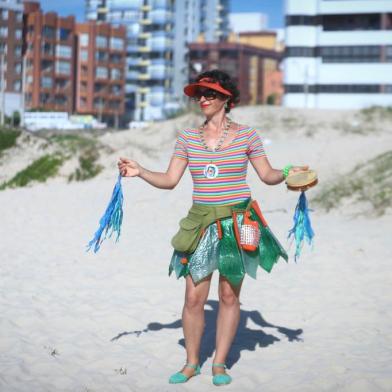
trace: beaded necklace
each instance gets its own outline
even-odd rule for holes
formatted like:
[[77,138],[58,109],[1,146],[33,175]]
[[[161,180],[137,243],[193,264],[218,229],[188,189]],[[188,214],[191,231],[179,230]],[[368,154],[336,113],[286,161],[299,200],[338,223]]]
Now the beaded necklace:
[[[207,144],[204,137],[204,129],[207,123],[207,121],[204,122],[202,126],[200,126],[199,131],[200,140],[202,144],[206,151],[213,152],[213,153],[219,150],[222,146],[229,132],[230,127],[233,121],[229,118],[227,118],[227,122],[225,127],[217,144],[211,148]],[[203,171],[204,177],[212,179],[217,177],[219,173],[219,169],[217,165],[213,164],[212,158],[210,163],[205,166]]]

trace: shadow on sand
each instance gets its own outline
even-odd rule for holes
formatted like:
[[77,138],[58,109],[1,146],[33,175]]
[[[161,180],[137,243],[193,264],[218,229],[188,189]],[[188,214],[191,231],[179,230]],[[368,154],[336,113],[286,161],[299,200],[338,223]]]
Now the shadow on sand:
[[[268,334],[259,329],[252,329],[247,326],[247,322],[250,320],[259,327],[276,329],[276,331],[285,336],[290,342],[295,341],[301,341],[302,329],[291,329],[284,327],[271,324],[264,319],[258,311],[248,311],[240,309],[240,320],[236,336],[233,343],[226,361],[227,368],[230,368],[238,361],[242,350],[255,351],[257,346],[262,347],[266,347],[276,342],[280,341],[280,338],[272,334]],[[216,323],[219,302],[215,300],[210,300],[206,302],[205,315],[205,329],[201,344],[200,361],[201,366],[208,358],[212,357],[215,349]],[[156,322],[149,323],[145,330],[127,332],[123,332],[112,338],[111,341],[115,341],[126,335],[130,335],[135,334],[138,338],[141,334],[153,331],[158,331],[162,329],[172,329],[183,328],[180,319],[171,323],[163,324]],[[185,348],[185,343],[184,339],[180,339],[178,343]]]

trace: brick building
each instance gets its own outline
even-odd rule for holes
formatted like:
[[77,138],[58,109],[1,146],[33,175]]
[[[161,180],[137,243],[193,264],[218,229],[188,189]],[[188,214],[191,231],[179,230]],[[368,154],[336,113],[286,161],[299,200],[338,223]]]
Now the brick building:
[[125,46],[126,31],[125,27],[114,27],[106,23],[92,21],[85,23],[76,23],[73,16],[61,17],[54,13],[43,13],[37,2],[27,2],[25,6],[26,91],[25,98],[26,109],[41,109],[47,111],[60,111],[77,114],[87,114],[95,116],[111,125],[118,124],[120,118],[124,113],[126,51]]
[[281,53],[271,49],[267,49],[235,42],[222,42],[213,44],[203,43],[193,43],[189,45],[190,51],[190,80],[193,81],[197,75],[199,70],[205,71],[217,68],[227,72],[236,82],[240,92],[241,104],[262,104],[272,100],[276,103],[280,103],[280,97],[283,92],[280,79],[279,63],[282,57]]
[[125,27],[114,27],[109,24],[90,21],[86,23],[76,25],[76,72],[75,95],[75,112],[82,114],[92,114],[105,122],[118,124],[119,119],[124,113],[126,52],[125,47],[126,30]]
[[45,14],[38,7],[33,7],[34,3],[26,10],[26,33],[25,37],[26,49],[26,88],[25,101],[26,109],[37,109],[61,111],[72,113],[73,109],[74,86],[75,40],[75,20],[73,16],[65,17],[60,17],[55,13],[50,12]]
[[19,111],[21,103],[22,73],[22,57],[23,35],[23,5],[21,0],[0,0],[0,64],[0,68],[4,82],[4,97],[1,97],[1,104],[0,111],[10,116],[13,111]]

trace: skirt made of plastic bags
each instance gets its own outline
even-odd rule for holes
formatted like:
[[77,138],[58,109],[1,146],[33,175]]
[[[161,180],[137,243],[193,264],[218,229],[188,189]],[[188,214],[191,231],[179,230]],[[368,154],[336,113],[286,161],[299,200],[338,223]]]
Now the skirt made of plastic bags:
[[169,267],[169,276],[174,271],[178,279],[183,276],[191,275],[193,281],[196,284],[204,279],[216,270],[230,282],[234,286],[240,284],[246,273],[256,280],[257,270],[259,266],[269,273],[274,265],[280,257],[288,261],[288,255],[280,243],[266,224],[264,218],[261,219],[253,208],[250,208],[250,218],[258,223],[261,235],[258,248],[254,251],[245,251],[238,245],[234,230],[233,219],[237,219],[238,227],[241,227],[244,218],[241,214],[220,219],[220,228],[216,222],[210,224],[205,230],[199,241],[198,245],[193,253],[185,253],[174,250]]

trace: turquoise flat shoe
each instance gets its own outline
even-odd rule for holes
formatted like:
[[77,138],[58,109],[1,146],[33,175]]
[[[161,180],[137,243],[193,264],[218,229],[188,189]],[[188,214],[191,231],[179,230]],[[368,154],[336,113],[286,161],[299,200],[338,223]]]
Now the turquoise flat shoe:
[[[232,380],[232,377],[225,373],[226,374],[218,374],[214,375],[212,381],[214,385],[219,386],[230,384]],[[226,369],[226,364],[214,363],[213,362],[212,367],[220,367]]]
[[191,377],[196,376],[200,374],[200,366],[199,364],[195,365],[187,363],[185,366],[186,367],[194,369],[195,371],[193,375],[189,377],[184,374],[185,373],[179,372],[178,372],[172,375],[169,379],[169,383],[173,384],[184,383],[188,381]]

